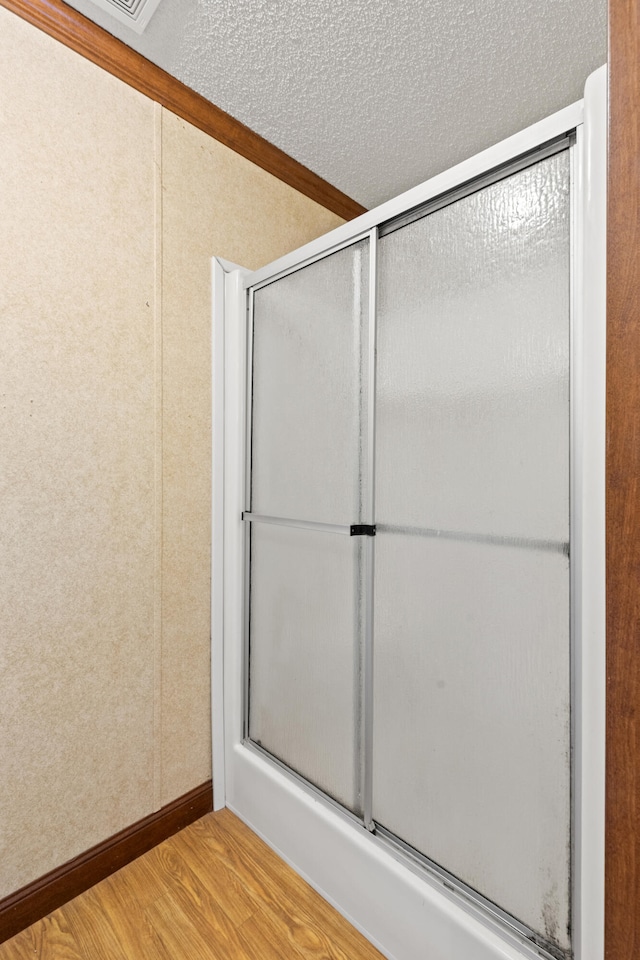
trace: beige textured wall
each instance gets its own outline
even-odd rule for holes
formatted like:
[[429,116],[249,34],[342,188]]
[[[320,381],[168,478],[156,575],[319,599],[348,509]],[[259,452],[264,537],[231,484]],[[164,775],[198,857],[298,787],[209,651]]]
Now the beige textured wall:
[[210,276],[212,255],[218,255],[246,267],[256,268],[339,224],[343,221],[179,118],[165,111],[162,116],[163,254],[163,406],[165,414],[163,436],[164,488],[163,494],[162,687],[162,803],[211,776],[209,653],[210,631],[210,521],[211,457]]
[[209,259],[214,253],[253,268],[338,224],[340,220],[0,7],[0,314],[2,326],[0,373],[0,898],[206,780],[210,776],[209,677],[210,292]]

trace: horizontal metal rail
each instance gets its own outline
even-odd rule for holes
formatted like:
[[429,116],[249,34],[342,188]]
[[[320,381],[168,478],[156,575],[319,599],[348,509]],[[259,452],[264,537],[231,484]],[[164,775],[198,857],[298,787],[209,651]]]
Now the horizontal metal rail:
[[242,519],[249,522],[253,522],[262,523],[313,530],[320,532],[351,536],[351,525],[347,524],[343,525],[281,517],[264,515],[245,511],[242,515]]
[[404,212],[380,225],[379,230],[380,239],[416,221],[521,171],[570,147],[575,141],[575,132],[571,131],[535,148],[528,152],[458,186],[415,207]]
[[512,536],[506,536],[431,528],[425,528],[414,526],[406,526],[377,523],[376,528],[378,533],[441,539],[501,546],[505,546],[558,553],[569,556],[569,542],[561,541]]

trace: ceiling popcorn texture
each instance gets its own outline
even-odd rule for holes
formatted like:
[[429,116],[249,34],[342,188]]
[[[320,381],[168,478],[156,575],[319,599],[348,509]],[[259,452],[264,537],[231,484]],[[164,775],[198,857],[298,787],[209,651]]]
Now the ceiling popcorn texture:
[[138,36],[87,0],[70,0],[72,6],[362,204],[373,207],[582,97],[585,78],[607,59],[606,0],[387,0],[386,4],[366,0],[162,0],[143,36]]

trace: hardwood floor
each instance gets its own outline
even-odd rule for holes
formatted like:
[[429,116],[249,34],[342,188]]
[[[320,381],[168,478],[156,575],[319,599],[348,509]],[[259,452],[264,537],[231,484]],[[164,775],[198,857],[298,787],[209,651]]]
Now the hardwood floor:
[[205,816],[1,946],[0,960],[168,960],[375,960],[382,960],[382,955],[228,810]]

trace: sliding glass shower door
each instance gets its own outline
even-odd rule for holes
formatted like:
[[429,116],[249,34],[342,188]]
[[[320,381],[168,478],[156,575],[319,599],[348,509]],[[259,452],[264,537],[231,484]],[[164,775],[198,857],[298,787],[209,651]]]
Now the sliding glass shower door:
[[364,588],[361,538],[350,536],[352,525],[362,523],[366,480],[363,424],[367,416],[366,379],[369,253],[366,239],[255,292],[254,297],[250,508],[250,585],[249,738],[348,808],[359,813],[362,806],[362,657]]
[[570,951],[571,805],[571,651],[569,553],[570,152],[566,141],[381,226],[368,237],[251,290],[250,421],[248,425],[247,738],[361,819],[364,827],[384,837],[556,957]]
[[379,248],[377,443],[377,505],[373,794],[373,819],[546,938],[568,947],[570,830],[569,417],[569,154],[566,150],[381,238]]

